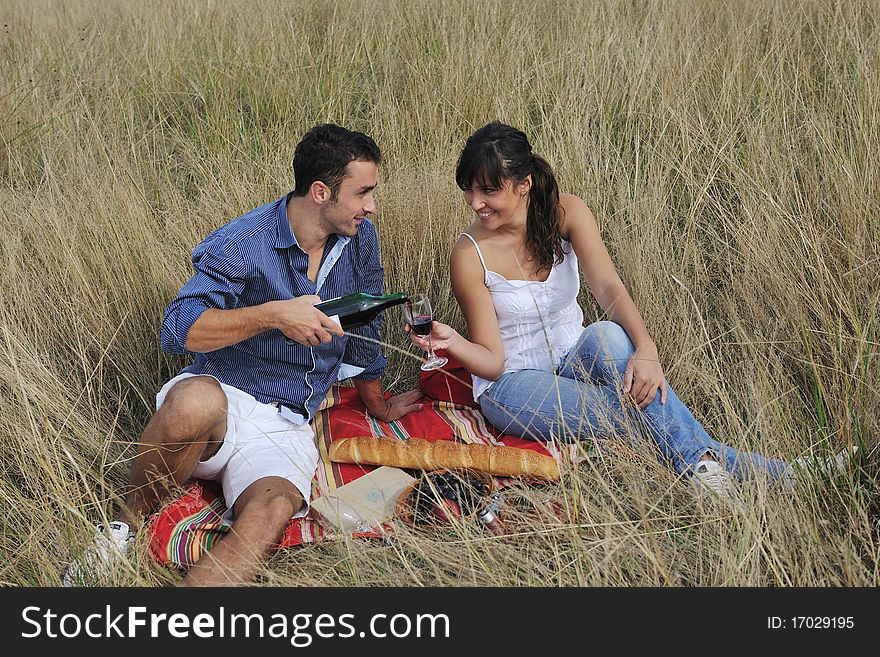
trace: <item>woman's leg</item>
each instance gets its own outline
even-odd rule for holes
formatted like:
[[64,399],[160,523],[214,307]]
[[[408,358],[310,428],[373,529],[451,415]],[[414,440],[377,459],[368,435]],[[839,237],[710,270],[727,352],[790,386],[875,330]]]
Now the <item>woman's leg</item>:
[[563,377],[551,371],[533,370],[520,370],[502,375],[479,399],[483,415],[500,431],[532,440],[572,442],[610,436],[621,429],[619,422],[621,414],[612,389],[592,382]]
[[632,344],[624,330],[617,324],[606,321],[592,324],[586,328],[559,368],[559,377],[588,381],[614,391],[613,398],[634,419],[642,423],[657,443],[661,451],[672,463],[677,472],[681,472],[696,465],[700,458],[710,451],[727,470],[742,479],[765,473],[774,479],[782,475],[788,465],[785,461],[767,458],[759,454],[737,450],[712,439],[667,383],[667,404],[661,404],[659,392],[653,402],[641,411],[627,404],[621,404],[623,373],[634,351]]

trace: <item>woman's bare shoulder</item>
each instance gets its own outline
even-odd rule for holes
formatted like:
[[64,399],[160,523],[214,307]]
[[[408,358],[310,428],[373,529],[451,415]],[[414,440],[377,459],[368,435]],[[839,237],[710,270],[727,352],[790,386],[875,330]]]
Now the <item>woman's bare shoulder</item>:
[[[449,256],[449,270],[453,291],[460,304],[474,294],[478,293],[481,283],[485,284],[485,271],[478,251],[471,239],[462,234],[452,249]],[[466,231],[469,236],[471,231]]]
[[450,264],[463,265],[472,261],[478,263],[478,256],[474,241],[479,241],[479,238],[474,234],[473,225],[460,234],[450,253]]
[[572,229],[589,222],[595,221],[591,210],[580,197],[568,193],[560,195],[560,205],[563,211],[560,215],[560,230],[564,238],[568,240]]
[[472,224],[462,231],[453,247],[452,251],[453,255],[457,252],[466,252],[476,253],[474,243],[482,245],[486,236],[484,230],[478,221]]
[[560,204],[565,211],[582,212],[587,212],[591,213],[590,209],[584,201],[579,197],[575,195],[567,193],[560,193]]

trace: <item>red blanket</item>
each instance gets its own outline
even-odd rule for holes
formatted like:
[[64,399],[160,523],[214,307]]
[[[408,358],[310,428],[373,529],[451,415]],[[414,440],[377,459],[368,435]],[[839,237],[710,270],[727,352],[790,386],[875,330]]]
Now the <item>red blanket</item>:
[[[369,416],[354,388],[333,386],[313,422],[321,458],[312,486],[313,499],[361,476],[375,467],[329,462],[328,451],[331,440],[356,436],[388,436],[404,440],[412,436],[431,440],[457,440],[468,443],[501,444],[548,453],[542,444],[499,433],[487,423],[472,399],[469,374],[451,358],[444,369],[421,374],[420,387],[425,396],[422,409],[390,424]],[[182,496],[167,504],[147,521],[151,552],[160,563],[187,569],[229,529],[220,521],[225,509],[219,486],[210,481],[191,481]],[[291,520],[277,545],[278,549],[325,539],[321,526],[311,518]],[[567,461],[575,456],[573,452],[565,455]]]

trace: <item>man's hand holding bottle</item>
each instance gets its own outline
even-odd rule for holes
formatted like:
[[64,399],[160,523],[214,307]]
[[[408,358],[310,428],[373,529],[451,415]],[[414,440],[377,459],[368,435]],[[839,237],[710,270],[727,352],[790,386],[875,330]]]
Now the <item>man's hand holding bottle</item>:
[[292,299],[272,302],[276,319],[276,328],[282,332],[287,338],[307,346],[316,346],[321,343],[329,343],[334,336],[343,336],[344,332],[340,324],[317,309],[315,305],[322,301],[318,295],[303,295]]

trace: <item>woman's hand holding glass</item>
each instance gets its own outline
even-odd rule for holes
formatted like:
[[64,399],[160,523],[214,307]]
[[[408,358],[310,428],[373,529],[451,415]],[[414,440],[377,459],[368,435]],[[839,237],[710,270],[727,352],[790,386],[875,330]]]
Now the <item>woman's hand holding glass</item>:
[[[453,328],[441,322],[434,320],[429,334],[423,336],[411,331],[408,326],[406,330],[410,333],[411,343],[426,352],[431,346],[435,349],[447,350],[457,334]],[[428,339],[430,337],[430,346]]]
[[427,351],[427,360],[421,365],[420,370],[428,371],[440,368],[448,362],[447,358],[435,356],[433,349],[436,346],[443,349],[433,341],[433,335],[436,330],[437,322],[433,322],[433,311],[427,295],[419,294],[412,297],[409,302],[401,307],[407,330],[413,338],[417,336],[421,338],[420,333],[426,337],[420,340],[426,345],[424,346],[413,340],[414,344]]

